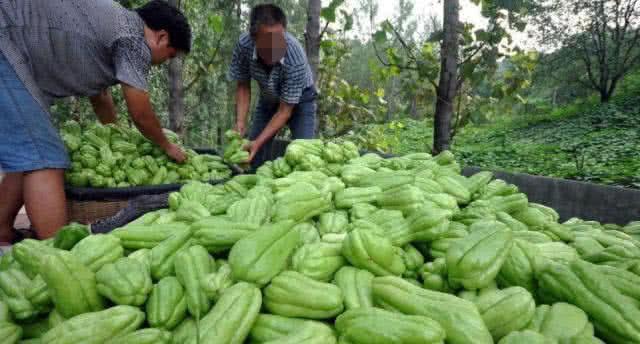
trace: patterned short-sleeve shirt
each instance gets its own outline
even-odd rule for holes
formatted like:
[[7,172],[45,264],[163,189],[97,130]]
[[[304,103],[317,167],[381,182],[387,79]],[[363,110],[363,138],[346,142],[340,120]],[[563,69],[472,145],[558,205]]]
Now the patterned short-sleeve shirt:
[[118,83],[124,83],[142,90],[147,90],[147,78],[151,65],[151,52],[144,37],[144,22],[137,13],[126,9],[113,0],[0,0],[0,52],[4,54],[27,88],[46,109],[55,98],[71,96],[90,96],[98,94],[105,89]]
[[256,80],[260,87],[261,98],[268,102],[276,102],[283,101],[289,104],[299,104],[303,90],[314,84],[311,69],[304,50],[296,38],[287,32],[285,35],[287,50],[284,57],[269,70],[259,60],[256,52],[255,43],[249,33],[244,33],[240,38],[234,50],[228,75],[230,80],[243,81]]

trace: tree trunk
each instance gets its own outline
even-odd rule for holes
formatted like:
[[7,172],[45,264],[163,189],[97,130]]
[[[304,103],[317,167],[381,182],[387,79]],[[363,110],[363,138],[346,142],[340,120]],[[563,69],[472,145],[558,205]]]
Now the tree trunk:
[[[321,39],[320,34],[320,14],[322,5],[320,0],[308,0],[306,31],[305,34],[305,50],[312,72],[314,82],[317,89],[318,86],[318,73],[320,58],[320,43]],[[325,129],[326,123],[326,119],[323,115],[317,114],[317,118],[315,132],[317,135]]]
[[[386,122],[390,122],[392,120],[395,103],[395,97],[388,97],[390,98],[387,104],[386,109],[385,120]],[[392,90],[394,89],[395,79],[392,82]]]
[[412,94],[411,97],[410,109],[409,111],[411,118],[413,118],[415,120],[420,120],[419,115],[417,111],[418,110],[418,106],[417,101],[418,103],[418,98],[417,94]]
[[608,103],[613,95],[617,86],[618,79],[617,77],[613,77],[610,82],[606,83],[605,84],[605,85],[601,87],[599,91],[600,93],[600,99],[601,103]]
[[169,102],[168,106],[169,114],[170,129],[182,137],[185,131],[184,124],[185,107],[184,100],[184,89],[182,73],[183,69],[183,63],[182,58],[178,57],[171,60],[168,66],[169,88]]
[[[168,67],[169,91],[169,102],[168,106],[169,114],[170,129],[175,132],[181,137],[184,137],[185,130],[184,125],[185,110],[184,97],[183,68],[183,62],[181,57],[177,57],[170,60]],[[168,0],[168,3],[178,8],[180,7],[180,0]]]
[[444,0],[444,37],[442,45],[440,78],[438,88],[436,93],[437,95],[434,124],[434,138],[433,153],[436,154],[449,149],[450,141],[450,131],[453,108],[453,103],[456,93],[458,54],[458,39],[459,11],[459,0]]
[[[226,93],[226,111],[222,113],[217,112],[216,125],[217,129],[216,134],[216,144],[220,147],[226,144],[226,139],[224,136],[224,132],[232,127],[236,121],[236,103],[235,99],[237,82],[233,81],[234,82],[227,82]],[[235,11],[235,16],[231,16],[224,21],[229,27],[225,28],[225,34],[232,35],[233,39],[237,40],[242,30],[242,0],[234,0],[233,8]],[[237,41],[234,41],[229,50],[221,53],[230,56]]]
[[314,79],[317,86],[320,46],[320,22],[321,0],[308,0],[307,20],[305,38],[305,46],[306,54],[312,70]]
[[458,93],[458,99],[455,111],[455,121],[452,129],[451,130],[450,138],[453,139],[457,133],[459,128],[462,126],[462,111],[461,107],[462,99],[462,95]]

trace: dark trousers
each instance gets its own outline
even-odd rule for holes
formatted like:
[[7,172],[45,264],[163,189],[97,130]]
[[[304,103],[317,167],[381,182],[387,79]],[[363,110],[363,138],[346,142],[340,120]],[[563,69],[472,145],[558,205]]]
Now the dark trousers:
[[[310,139],[314,137],[315,133],[315,129],[317,105],[316,101],[317,93],[314,87],[309,87],[303,91],[300,101],[293,109],[292,114],[287,124],[291,131],[292,139]],[[264,129],[275,114],[279,107],[279,103],[268,102],[260,99],[253,115],[250,133],[250,139],[255,140]],[[273,143],[272,138],[263,145],[254,158],[251,165],[252,169],[256,169],[266,161],[272,159]]]

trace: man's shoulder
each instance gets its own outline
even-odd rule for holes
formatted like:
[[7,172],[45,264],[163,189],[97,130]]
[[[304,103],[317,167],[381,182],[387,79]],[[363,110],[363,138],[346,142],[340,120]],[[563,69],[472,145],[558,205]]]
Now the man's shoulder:
[[286,33],[285,31],[285,39],[287,43],[290,48],[301,49],[302,49],[302,45],[300,42],[294,35],[287,31]]
[[287,52],[285,56],[285,64],[292,66],[297,66],[302,65],[307,63],[306,54],[304,49],[298,39],[294,36],[288,32],[286,32],[285,36],[287,44]]
[[[84,18],[88,18],[86,22],[81,22],[80,27],[84,27],[83,34],[93,33],[93,37],[99,42],[107,46],[115,47],[115,45],[124,42],[131,44],[135,44],[136,48],[140,48],[139,42],[145,42],[144,29],[145,25],[144,21],[136,11],[127,9],[115,1],[97,0],[90,4],[84,0],[82,6],[78,11],[78,15]],[[67,25],[73,25],[71,19]]]
[[243,48],[249,48],[253,49],[255,43],[254,42],[251,36],[248,32],[246,32],[241,34],[238,40],[238,44]]

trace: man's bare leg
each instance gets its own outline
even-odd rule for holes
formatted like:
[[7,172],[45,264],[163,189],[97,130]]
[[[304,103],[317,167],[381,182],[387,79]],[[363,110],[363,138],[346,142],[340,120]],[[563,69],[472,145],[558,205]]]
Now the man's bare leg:
[[17,172],[15,173],[7,173],[0,183],[0,243],[6,244],[11,242],[15,235],[13,227],[16,217],[23,204],[23,172]]
[[46,239],[52,237],[63,226],[67,224],[67,215],[66,202],[64,190],[64,169],[44,169],[25,173],[23,181],[23,196],[27,212],[33,228],[35,228],[37,235],[39,239]]

